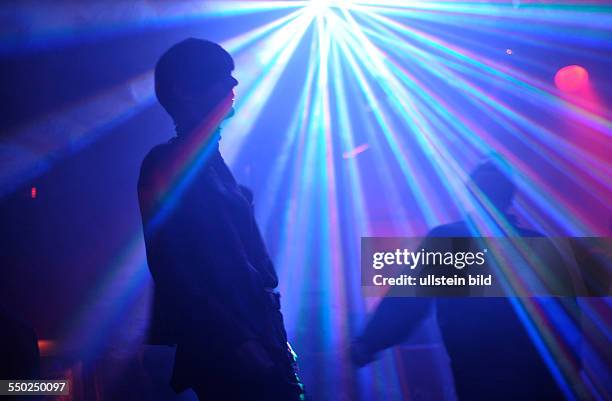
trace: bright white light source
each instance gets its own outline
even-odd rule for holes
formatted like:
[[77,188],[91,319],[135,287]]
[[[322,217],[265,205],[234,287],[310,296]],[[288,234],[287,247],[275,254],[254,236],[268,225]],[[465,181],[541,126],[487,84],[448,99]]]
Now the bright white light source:
[[347,0],[310,0],[308,7],[315,16],[323,16],[330,11],[331,8],[342,7],[347,7],[351,1]]
[[308,6],[313,14],[317,16],[323,16],[328,10],[330,6],[331,1],[329,0],[311,0],[309,6]]

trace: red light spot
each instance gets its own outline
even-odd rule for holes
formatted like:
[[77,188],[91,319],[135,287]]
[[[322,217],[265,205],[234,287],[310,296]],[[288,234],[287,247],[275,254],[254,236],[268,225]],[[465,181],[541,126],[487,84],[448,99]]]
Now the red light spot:
[[562,68],[555,74],[554,82],[558,89],[565,92],[574,93],[586,89],[589,79],[588,71],[584,67],[577,65],[570,65]]
[[32,187],[31,190],[31,198],[34,199],[37,197],[37,189],[36,187]]
[[56,342],[51,340],[40,339],[39,341],[38,339],[38,345],[41,356],[47,356],[51,355],[56,351],[58,347]]

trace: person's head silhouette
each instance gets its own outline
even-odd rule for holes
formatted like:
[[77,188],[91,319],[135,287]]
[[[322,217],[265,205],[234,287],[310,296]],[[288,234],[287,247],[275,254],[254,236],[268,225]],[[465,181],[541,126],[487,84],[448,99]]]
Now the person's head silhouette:
[[492,160],[488,160],[479,164],[470,174],[470,180],[468,185],[472,185],[478,190],[480,194],[484,195],[487,199],[498,211],[504,213],[510,208],[516,189],[515,185],[511,178]]
[[155,68],[155,90],[157,98],[161,104],[173,119],[177,127],[193,128],[203,120],[214,114],[221,118],[233,115],[233,89],[239,82],[231,75],[235,65],[229,53],[216,43],[201,39],[189,38],[174,45],[161,56]]

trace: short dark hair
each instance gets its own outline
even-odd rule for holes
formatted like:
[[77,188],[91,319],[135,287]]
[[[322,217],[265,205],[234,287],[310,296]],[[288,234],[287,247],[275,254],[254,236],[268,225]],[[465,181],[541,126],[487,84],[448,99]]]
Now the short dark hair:
[[503,170],[502,166],[493,160],[489,159],[479,164],[470,174],[470,180],[495,206],[503,211],[508,208],[511,204],[516,191],[516,187],[510,175]]
[[213,84],[231,72],[234,68],[234,62],[230,54],[218,44],[204,39],[189,38],[174,45],[163,54],[158,61],[155,68],[155,92],[159,102],[171,116],[175,116],[177,104],[174,95],[173,87],[195,90],[205,89]]

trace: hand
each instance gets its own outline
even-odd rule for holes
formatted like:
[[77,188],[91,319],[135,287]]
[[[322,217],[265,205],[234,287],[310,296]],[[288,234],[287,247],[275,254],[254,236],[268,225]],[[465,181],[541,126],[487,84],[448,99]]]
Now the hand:
[[274,367],[274,363],[266,349],[256,340],[248,340],[240,345],[236,350],[238,360],[242,367],[255,372],[264,372]]
[[362,367],[368,364],[374,360],[373,354],[369,351],[364,343],[358,340],[354,340],[351,345],[350,350],[350,354],[352,363],[358,367]]

